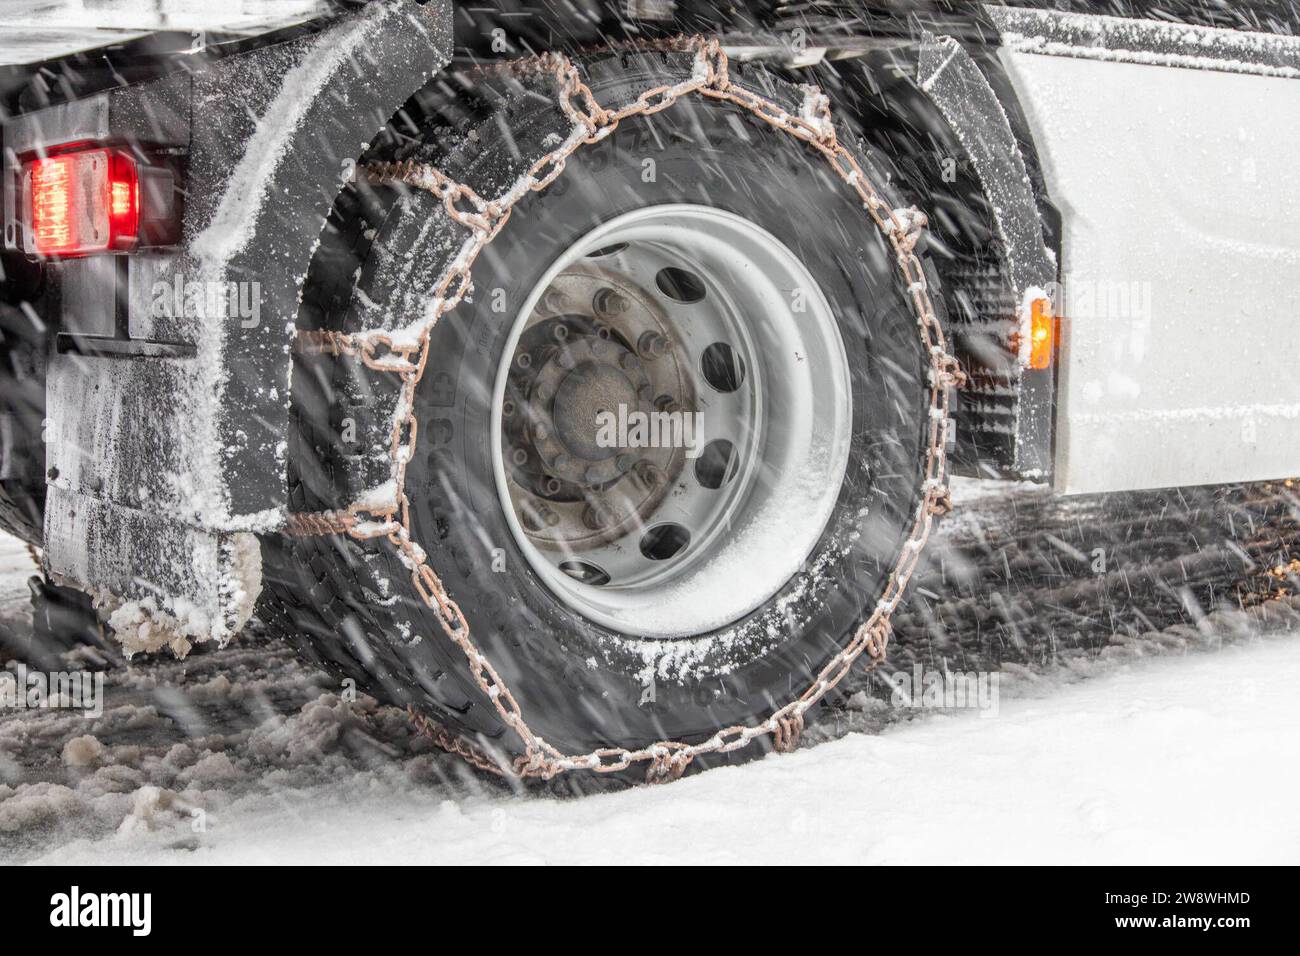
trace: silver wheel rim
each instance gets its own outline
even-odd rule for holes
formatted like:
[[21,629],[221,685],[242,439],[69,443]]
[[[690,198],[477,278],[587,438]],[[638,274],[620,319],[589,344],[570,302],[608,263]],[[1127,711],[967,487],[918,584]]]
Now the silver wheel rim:
[[847,463],[852,431],[848,362],[834,315],[815,280],[795,255],[770,233],[742,217],[704,205],[646,206],[595,228],[561,255],[536,285],[516,317],[496,377],[491,418],[494,479],[511,531],[530,566],[552,593],[579,614],[614,631],[643,638],[679,638],[722,628],[763,606],[807,562],[835,508]]

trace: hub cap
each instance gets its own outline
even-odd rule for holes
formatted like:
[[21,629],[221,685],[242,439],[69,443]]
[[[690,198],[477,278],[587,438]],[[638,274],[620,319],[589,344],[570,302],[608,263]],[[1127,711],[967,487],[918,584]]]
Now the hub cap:
[[634,636],[668,638],[700,633],[732,622],[761,606],[798,570],[819,540],[838,496],[848,456],[851,422],[847,360],[834,318],[822,292],[801,262],[771,234],[739,216],[704,206],[668,205],[641,209],[600,226],[561,256],[533,290],[516,320],[495,385],[493,411],[495,480],[512,531],[533,570],[560,599],[595,622]]

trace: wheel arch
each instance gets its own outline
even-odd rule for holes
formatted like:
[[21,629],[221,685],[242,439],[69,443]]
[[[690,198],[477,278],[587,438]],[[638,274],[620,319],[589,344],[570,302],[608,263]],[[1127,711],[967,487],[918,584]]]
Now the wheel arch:
[[1021,331],[1020,304],[1029,288],[1055,289],[1061,219],[1046,193],[1034,143],[1013,90],[998,61],[997,45],[980,32],[953,30],[953,37],[926,32],[866,51],[850,59],[822,64],[812,72],[829,92],[837,113],[851,117],[857,133],[891,163],[889,173],[898,191],[930,215],[928,250],[942,279],[955,352],[968,374],[968,384],[956,395],[954,471],[973,476],[1049,479],[1052,467],[1055,370],[1024,370],[1017,360],[1017,337]]

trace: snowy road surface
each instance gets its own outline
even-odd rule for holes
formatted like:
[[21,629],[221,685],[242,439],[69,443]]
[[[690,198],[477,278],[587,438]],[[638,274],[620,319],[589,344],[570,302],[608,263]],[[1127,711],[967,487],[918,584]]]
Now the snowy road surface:
[[715,770],[670,785],[574,799],[522,798],[464,788],[451,792],[395,785],[380,774],[360,774],[327,786],[238,801],[211,817],[197,846],[169,832],[131,834],[49,848],[34,858],[51,863],[616,863],[1013,863],[1295,863],[1300,860],[1300,820],[1292,810],[1300,774],[1300,633],[1263,644],[1139,665],[1034,699],[1004,702],[997,717],[932,717],[873,736],[856,734],[787,756],[771,755],[751,765]]
[[[575,777],[523,795],[480,777],[412,733],[404,713],[369,702],[342,703],[334,688],[256,630],[222,651],[195,654],[181,663],[165,655],[110,669],[107,708],[99,719],[61,711],[0,713],[0,858],[7,862],[81,863],[394,862],[896,862],[1300,862],[1300,824],[1292,810],[1300,762],[1300,614],[1300,602],[1281,602],[1281,626],[1198,640],[1178,625],[1135,639],[1119,630],[1117,603],[1077,604],[1049,578],[1055,613],[1095,617],[1103,649],[1061,629],[1046,667],[1029,670],[965,637],[942,651],[947,660],[1003,660],[998,713],[885,714],[878,699],[832,713],[799,752],[697,774],[666,787],[608,790],[573,799],[568,788],[593,789],[592,778]],[[1038,491],[969,499],[947,549],[955,562],[959,535],[986,541],[996,527],[1015,539],[998,543],[998,566],[1012,544],[1021,561],[1057,551],[1067,522],[1087,534],[1100,522],[1079,520],[1078,506],[1055,512]],[[21,544],[0,538],[0,628],[31,633],[24,582],[32,566]],[[922,661],[934,638],[910,644],[902,637],[897,658]],[[1140,592],[1136,571],[1124,591],[1143,598],[1145,620],[1156,613],[1154,591]],[[1019,622],[1029,663],[1040,657],[1039,641]],[[1023,514],[1036,538],[1017,532],[1007,512]],[[1047,616],[1042,591],[1018,592]],[[1211,541],[1202,533],[1196,554],[1203,560]],[[1129,524],[1149,530],[1149,519],[1132,516]],[[1193,565],[1183,562],[1176,580],[1186,579]],[[1017,591],[991,595],[1004,605]]]

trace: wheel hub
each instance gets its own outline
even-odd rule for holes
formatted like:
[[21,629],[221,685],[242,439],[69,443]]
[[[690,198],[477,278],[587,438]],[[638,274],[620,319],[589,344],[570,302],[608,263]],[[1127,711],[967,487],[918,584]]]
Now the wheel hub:
[[[602,226],[565,253],[538,284],[516,322],[494,394],[499,492],[526,557],[552,591],[585,615],[621,631],[664,637],[698,632],[734,619],[770,597],[799,567],[822,532],[842,480],[851,428],[846,358],[833,315],[807,269],[771,235],[739,217],[703,206],[648,207]],[[792,290],[811,303],[803,316],[791,315]]]
[[665,407],[680,409],[695,398],[687,371],[681,367],[655,303],[617,277],[587,266],[558,275],[539,304],[513,358],[504,430],[512,484],[523,493],[518,513],[531,539],[542,548],[589,548],[625,532],[630,525],[646,521],[666,489],[669,478],[680,472],[685,458],[680,448],[632,446],[623,441],[616,425]]
[[[579,364],[563,378],[556,390],[552,408],[553,418],[560,441],[572,454],[585,461],[597,462],[617,455],[620,450],[617,445],[601,441],[601,423],[620,409],[640,409],[638,386],[622,370],[597,358]],[[633,358],[630,353],[624,352],[624,357]]]

